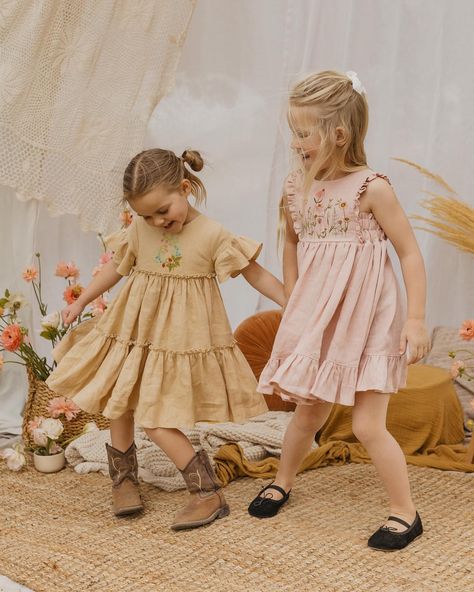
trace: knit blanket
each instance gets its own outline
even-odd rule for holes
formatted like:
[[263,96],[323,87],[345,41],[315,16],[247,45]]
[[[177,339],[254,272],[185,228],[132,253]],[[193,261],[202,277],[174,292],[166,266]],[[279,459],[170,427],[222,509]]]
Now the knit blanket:
[[[291,413],[271,411],[256,417],[242,424],[230,423],[198,423],[192,430],[183,430],[196,450],[204,449],[212,460],[222,446],[233,444],[238,446],[244,459],[251,464],[270,457],[279,457],[285,430],[292,415]],[[139,478],[166,491],[174,491],[185,487],[184,481],[179,471],[160,448],[153,443],[142,429],[138,428],[135,434],[135,439],[139,469]],[[77,473],[100,472],[108,475],[108,467],[105,443],[110,443],[110,430],[93,429],[73,441],[66,449],[66,458]]]

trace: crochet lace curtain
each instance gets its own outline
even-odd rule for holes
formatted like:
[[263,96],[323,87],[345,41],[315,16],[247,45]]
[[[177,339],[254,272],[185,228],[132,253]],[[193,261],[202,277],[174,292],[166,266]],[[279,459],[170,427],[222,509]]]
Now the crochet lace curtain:
[[36,199],[45,202],[52,215],[70,213],[78,215],[82,229],[106,232],[117,226],[123,170],[132,156],[142,149],[147,123],[156,105],[173,84],[175,70],[196,0],[50,0],[32,1],[2,0],[0,4],[0,183],[14,188],[20,200]]

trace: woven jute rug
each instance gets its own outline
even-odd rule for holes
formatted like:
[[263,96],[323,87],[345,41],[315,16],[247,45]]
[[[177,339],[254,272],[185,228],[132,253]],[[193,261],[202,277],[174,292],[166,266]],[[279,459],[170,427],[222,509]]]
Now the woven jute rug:
[[141,487],[147,511],[138,517],[114,518],[110,513],[109,480],[98,474],[78,475],[69,469],[48,476],[29,469],[18,474],[0,468],[0,573],[38,592],[199,592],[282,592],[462,592],[474,589],[474,479],[472,475],[419,467],[409,467],[414,496],[425,526],[425,535],[403,551],[392,553],[373,552],[366,545],[367,538],[380,524],[386,513],[385,497],[373,466],[352,464],[307,471],[299,476],[289,503],[274,519],[258,520],[247,515],[246,506],[264,482],[244,477],[226,487],[226,496],[231,506],[231,515],[205,528],[174,533],[168,529],[172,516],[188,495],[183,491],[168,493],[146,484]]

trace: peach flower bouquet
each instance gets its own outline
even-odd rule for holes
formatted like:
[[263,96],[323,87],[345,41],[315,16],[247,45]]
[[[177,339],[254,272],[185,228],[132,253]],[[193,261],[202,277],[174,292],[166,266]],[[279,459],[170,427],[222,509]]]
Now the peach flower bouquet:
[[[454,360],[451,366],[451,373],[454,379],[459,376],[463,377],[467,380],[470,381],[474,379],[474,350],[466,349],[459,349],[449,352],[449,357]],[[459,332],[460,337],[466,341],[470,341],[474,340],[474,318],[463,322]],[[462,355],[462,359],[455,360],[458,355]]]
[[[7,288],[0,300],[0,370],[8,363],[22,364],[30,369],[38,380],[45,381],[53,370],[56,364],[39,355],[35,350],[29,338],[29,331],[20,318],[21,312],[28,303],[23,293],[11,293]],[[52,348],[72,329],[85,320],[102,314],[107,308],[107,297],[103,294],[93,301],[86,310],[70,325],[64,327],[59,310],[48,314],[48,305],[43,301],[42,287],[41,254],[35,253],[36,263],[23,270],[22,276],[25,282],[30,285],[42,318],[40,322],[41,326],[39,333],[41,337],[51,342]],[[79,281],[80,271],[73,261],[67,262],[61,261],[56,265],[55,276],[63,279],[65,283],[62,292],[63,299],[67,304],[71,304],[78,299],[84,289]],[[106,241],[100,233],[98,236],[104,251],[100,257],[97,266],[91,271],[94,277],[113,256],[112,252],[107,251]],[[127,211],[120,215],[122,229],[126,228],[132,221],[132,214]],[[10,352],[16,359],[5,360],[1,352]]]
[[[460,377],[464,378],[465,380],[470,381],[474,379],[474,349],[461,348],[449,352],[449,357],[453,359],[453,362],[451,368],[451,374],[454,379]],[[469,342],[474,340],[474,319],[464,321],[459,331],[459,334],[462,339]],[[474,431],[474,420],[468,419],[465,425],[472,431]],[[474,398],[471,402],[471,405],[474,409]]]
[[[47,361],[46,357],[40,356],[35,350],[29,337],[29,330],[22,321],[20,316],[22,311],[28,304],[23,293],[11,293],[7,288],[0,300],[0,352],[5,351],[10,352],[17,359],[7,360],[0,354],[0,371],[6,363],[15,363],[27,366],[37,378],[45,381],[53,369],[56,363]],[[68,326],[63,326],[59,310],[48,315],[48,307],[43,300],[42,289],[41,259],[40,254],[36,253],[36,264],[26,268],[22,274],[24,281],[31,285],[34,296],[42,318],[40,322],[41,326],[39,333],[41,337],[51,342],[53,347],[60,341],[65,334],[84,320],[102,313],[106,309],[107,303],[105,297],[101,296],[94,301],[89,309]],[[55,275],[64,279],[63,300],[68,304],[73,303],[80,295],[84,289],[78,281],[80,271],[72,261],[68,263],[61,261],[56,266]],[[112,256],[106,252],[100,259],[99,266]]]

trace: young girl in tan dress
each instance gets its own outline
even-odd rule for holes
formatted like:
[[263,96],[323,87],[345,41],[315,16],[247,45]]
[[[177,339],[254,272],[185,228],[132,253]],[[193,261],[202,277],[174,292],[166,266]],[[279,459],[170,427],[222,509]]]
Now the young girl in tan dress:
[[[292,146],[300,161],[287,179],[283,201],[286,223],[283,271],[287,304],[275,341],[271,358],[260,376],[259,392],[279,394],[283,399],[296,402],[297,406],[284,438],[279,469],[274,483],[263,489],[250,505],[249,513],[262,519],[274,516],[289,497],[299,466],[309,450],[315,434],[324,425],[334,403],[352,406],[352,429],[371,457],[389,496],[390,517],[367,541],[371,548],[387,551],[403,548],[422,534],[422,523],[411,497],[405,458],[399,445],[386,428],[386,413],[390,395],[405,385],[408,364],[420,359],[428,352],[429,340],[425,324],[425,274],[423,262],[413,231],[386,177],[369,169],[364,149],[364,140],[368,124],[368,107],[364,90],[356,74],[325,71],[307,77],[294,88],[290,96],[288,117],[293,137]],[[408,310],[405,316],[401,293],[387,251],[390,239],[400,260],[407,294]]]
[[234,340],[217,283],[241,273],[254,288],[282,306],[284,299],[283,284],[255,262],[262,245],[247,238],[235,235],[191,206],[187,199],[192,193],[198,205],[204,202],[206,194],[203,184],[190,170],[199,171],[204,164],[198,152],[185,151],[181,158],[168,150],[152,149],[136,155],[126,169],[123,183],[125,199],[136,213],[130,226],[113,237],[114,257],[90,283],[78,300],[63,310],[63,320],[68,325],[81,313],[86,305],[128,275],[128,280],[114,301],[93,328],[79,340],[72,335],[58,347],[59,364],[48,380],[49,387],[58,394],[71,397],[82,410],[110,417],[111,445],[107,445],[114,513],[119,516],[136,512],[143,508],[138,489],[136,452],[134,442],[134,422],[143,427],[148,435],[169,457],[181,472],[191,496],[188,503],[176,516],[172,526],[175,530],[203,525],[228,514],[229,508],[205,451],[196,452],[180,428],[192,428],[197,421],[238,422],[267,411],[263,396],[256,392],[256,382],[249,366]]

